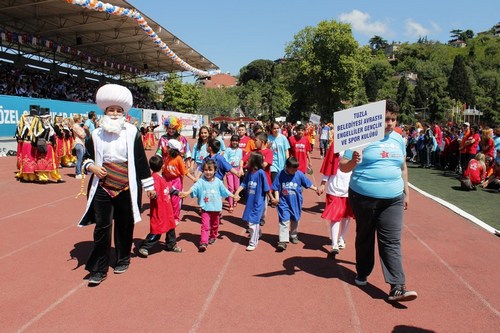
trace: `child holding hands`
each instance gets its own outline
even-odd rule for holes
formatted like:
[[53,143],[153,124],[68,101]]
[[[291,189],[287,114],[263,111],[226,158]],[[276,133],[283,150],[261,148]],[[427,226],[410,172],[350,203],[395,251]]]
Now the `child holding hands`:
[[222,208],[222,199],[230,196],[239,201],[239,196],[233,194],[226,188],[221,180],[215,177],[216,169],[215,161],[211,160],[207,160],[203,165],[203,176],[192,186],[190,190],[179,194],[179,197],[184,198],[190,195],[198,198],[198,204],[201,209],[201,235],[200,239],[199,252],[205,252],[209,244],[213,244],[218,236],[218,231],[220,220],[220,215]]
[[[168,150],[164,163],[163,172],[163,176],[167,182],[171,182],[172,187],[182,192],[183,184],[183,177],[186,176],[195,182],[197,180],[188,171],[181,155],[182,145],[180,141],[174,139],[170,139],[167,144]],[[171,201],[172,203],[173,213],[176,224],[180,223],[181,198],[174,196]]]
[[[230,147],[227,148],[225,152],[225,157],[230,164],[234,168],[239,172],[242,172],[243,166],[243,159],[242,161],[243,152],[241,148],[239,148],[239,143],[240,139],[238,135],[232,135],[230,141]],[[227,173],[226,177],[228,188],[233,194],[240,185],[240,177],[231,173]],[[238,204],[229,196],[229,207],[228,212],[232,213],[234,208]]]
[[277,248],[279,252],[286,250],[289,240],[294,244],[298,243],[298,227],[301,216],[303,200],[302,188],[311,189],[318,192],[318,190],[304,174],[302,171],[298,170],[299,166],[299,161],[294,157],[290,157],[286,160],[285,169],[279,172],[272,185],[272,189],[274,192],[273,204],[277,205],[277,209],[279,220],[279,242]]
[[264,156],[259,152],[250,152],[247,166],[248,172],[234,195],[239,197],[239,193],[244,189],[247,200],[245,209],[243,215],[243,220],[249,223],[250,239],[246,251],[254,251],[256,248],[261,234],[260,227],[260,221],[266,205],[266,194],[270,200],[273,200],[265,172],[263,170]]
[[163,162],[162,157],[155,155],[150,158],[149,163],[152,174],[156,196],[150,198],[150,232],[146,237],[138,251],[141,256],[148,257],[149,251],[160,239],[162,234],[166,232],[165,249],[167,251],[178,253],[182,252],[181,248],[177,246],[175,229],[176,225],[173,212],[171,200],[171,195],[177,195],[178,191],[172,188],[170,183],[165,180],[160,174],[163,166]]

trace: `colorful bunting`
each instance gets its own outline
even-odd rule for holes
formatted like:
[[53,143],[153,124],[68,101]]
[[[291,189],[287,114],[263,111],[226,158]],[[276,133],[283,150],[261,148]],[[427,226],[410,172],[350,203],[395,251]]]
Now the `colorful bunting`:
[[126,16],[134,19],[143,30],[152,40],[154,44],[160,48],[163,53],[169,57],[182,68],[193,73],[198,76],[211,76],[219,73],[221,71],[213,71],[209,72],[198,69],[190,65],[176,55],[158,36],[147,23],[140,13],[135,10],[121,7],[95,0],[65,0],[69,3],[97,11],[105,12],[109,14],[120,16]]

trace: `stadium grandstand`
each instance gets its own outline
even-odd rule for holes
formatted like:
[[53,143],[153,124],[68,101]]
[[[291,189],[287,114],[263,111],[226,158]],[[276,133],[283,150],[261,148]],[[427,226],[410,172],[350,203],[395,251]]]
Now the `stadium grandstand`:
[[[164,53],[143,30],[133,18],[87,9],[64,0],[0,0],[0,96],[20,96],[26,99],[37,98],[93,103],[93,95],[99,85],[106,83],[119,83],[131,87],[136,97],[135,108],[154,108],[145,91],[141,91],[138,85],[145,81],[163,81],[169,73],[178,72],[181,77],[188,75],[186,70]],[[181,59],[192,67],[201,71],[215,71],[219,68],[204,56],[135,7],[124,0],[114,0],[106,2],[117,7],[133,9],[140,13],[149,26],[166,45]],[[7,106],[4,101],[0,107],[0,138],[11,137],[11,125],[7,130],[3,125],[12,124],[15,115],[11,111],[15,108],[16,119],[28,109],[27,103]],[[60,112],[55,107],[52,111]]]

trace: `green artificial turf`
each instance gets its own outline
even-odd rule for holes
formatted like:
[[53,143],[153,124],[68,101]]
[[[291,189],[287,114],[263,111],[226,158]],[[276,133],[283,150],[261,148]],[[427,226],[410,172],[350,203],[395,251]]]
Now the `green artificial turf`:
[[440,198],[458,207],[500,231],[500,217],[496,205],[500,203],[500,194],[498,191],[486,190],[479,187],[474,191],[469,192],[461,190],[459,181],[456,173],[433,169],[418,168],[418,164],[408,163],[409,182],[413,185],[428,193]]

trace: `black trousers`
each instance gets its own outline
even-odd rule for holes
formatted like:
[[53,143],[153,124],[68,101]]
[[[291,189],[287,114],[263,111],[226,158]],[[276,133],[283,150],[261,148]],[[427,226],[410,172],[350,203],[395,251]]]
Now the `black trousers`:
[[112,229],[114,220],[114,241],[116,256],[116,265],[129,264],[133,237],[134,226],[134,222],[131,199],[130,190],[123,191],[113,199],[101,186],[98,186],[93,201],[96,223],[93,236],[94,240],[94,245],[91,253],[86,265],[86,270],[93,272],[107,272],[110,260],[111,240]]
[[[157,243],[158,243],[161,237],[161,234],[153,234],[149,233],[146,237],[141,246],[141,248],[150,249]],[[165,244],[166,250],[171,250],[177,245],[175,229],[170,229],[166,234]]]
[[390,199],[379,199],[365,196],[349,189],[349,202],[356,219],[356,238],[355,242],[356,254],[356,263],[357,275],[365,277],[369,276],[373,269],[374,265],[375,233],[377,236],[377,241],[385,282],[394,285],[401,285],[405,284],[405,276],[402,264],[401,241],[403,222],[404,194],[398,197]]

